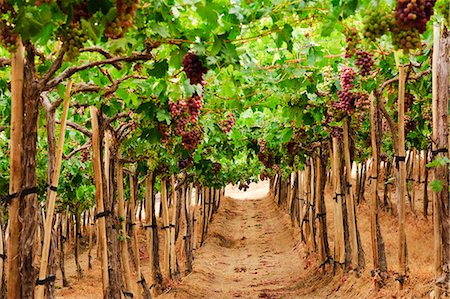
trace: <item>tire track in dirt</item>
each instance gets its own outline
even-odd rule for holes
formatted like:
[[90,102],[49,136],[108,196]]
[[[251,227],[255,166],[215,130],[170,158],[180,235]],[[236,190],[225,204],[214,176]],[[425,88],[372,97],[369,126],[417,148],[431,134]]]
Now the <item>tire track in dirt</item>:
[[227,197],[223,201],[219,212],[214,219],[207,239],[203,247],[198,250],[194,263],[193,272],[182,280],[180,284],[158,298],[300,298],[298,287],[304,265],[300,253],[296,246],[299,238],[295,235],[287,216],[279,210],[275,203],[268,197],[258,200],[237,200]]

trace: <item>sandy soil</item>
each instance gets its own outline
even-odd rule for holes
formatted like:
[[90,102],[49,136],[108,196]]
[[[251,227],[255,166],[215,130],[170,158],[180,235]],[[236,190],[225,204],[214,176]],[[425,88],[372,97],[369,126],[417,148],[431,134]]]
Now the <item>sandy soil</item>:
[[[180,285],[159,298],[280,298],[299,298],[293,289],[298,281],[303,268],[303,261],[296,246],[296,238],[287,218],[276,208],[274,202],[267,197],[268,184],[264,183],[251,191],[243,192],[236,191],[232,188],[228,189],[226,194],[235,196],[241,199],[245,198],[249,200],[236,200],[229,197],[224,199],[220,212],[216,215],[205,245],[197,253],[193,273],[184,278]],[[250,200],[253,196],[258,197],[265,192],[266,196],[262,199]]]
[[[433,284],[432,265],[432,228],[431,217],[416,216],[409,212],[407,216],[407,227],[410,276],[404,289],[399,291],[395,278],[397,251],[398,225],[396,217],[380,210],[380,218],[387,254],[390,278],[384,288],[376,293],[370,275],[371,266],[369,206],[363,202],[357,209],[358,222],[366,256],[366,268],[359,278],[354,274],[333,273],[331,268],[324,274],[319,271],[314,255],[307,256],[306,251],[300,240],[298,227],[292,225],[288,214],[276,205],[268,193],[268,181],[250,185],[248,192],[241,191],[235,186],[229,186],[218,213],[214,217],[204,246],[196,250],[193,272],[179,281],[169,281],[170,288],[156,298],[323,298],[427,298]],[[95,259],[97,250],[93,250],[93,269],[87,271],[87,252],[81,253],[80,260],[85,276],[81,279],[77,279],[73,256],[67,255],[66,268],[71,288],[61,288],[61,280],[57,280],[57,298],[102,298],[100,263]],[[144,234],[140,234],[140,255],[144,277],[149,277],[148,258]],[[330,250],[333,251],[333,210],[331,201],[327,201],[327,219],[329,231]],[[138,286],[135,285],[133,292],[137,294]]]

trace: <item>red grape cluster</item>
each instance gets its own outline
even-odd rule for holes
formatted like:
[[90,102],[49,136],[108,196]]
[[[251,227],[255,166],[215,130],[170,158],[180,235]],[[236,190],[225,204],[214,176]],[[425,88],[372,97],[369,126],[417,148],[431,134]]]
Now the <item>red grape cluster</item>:
[[356,51],[356,47],[359,41],[358,35],[358,31],[354,28],[353,28],[346,30],[344,34],[345,34],[347,45],[346,50],[345,57],[348,58],[352,57],[355,53]]
[[190,114],[191,116],[190,121],[194,123],[198,122],[198,120],[202,106],[203,106],[203,97],[202,97],[198,95],[195,95],[190,98],[188,103]]
[[191,84],[193,85],[201,83],[203,84],[203,74],[207,73],[207,68],[203,66],[202,62],[197,55],[191,52],[189,52],[183,57],[182,64],[185,73]]
[[413,131],[416,128],[418,123],[417,120],[412,120],[410,116],[409,115],[405,115],[404,121],[405,133],[406,135]]
[[345,112],[349,114],[354,111],[355,105],[355,96],[353,92],[348,90],[339,90],[338,93],[338,102],[333,103],[333,107],[337,109]]
[[214,162],[212,165],[211,170],[214,175],[217,175],[220,171],[222,168],[222,167],[221,163],[217,162]]
[[226,119],[222,121],[219,123],[220,127],[220,128],[225,134],[231,131],[235,123],[235,117],[234,113],[231,113],[231,112],[227,114]]
[[360,108],[364,109],[362,110],[369,109],[370,105],[370,102],[368,93],[364,91],[362,92],[358,92],[355,92],[355,107]]
[[352,89],[354,85],[354,81],[356,77],[356,74],[353,68],[348,67],[344,66],[340,71],[339,77],[340,79],[341,85],[343,90],[347,91]]
[[405,93],[405,98],[404,111],[406,112],[410,110],[412,108],[414,100],[414,95],[408,92],[409,93]]
[[115,39],[123,37],[127,30],[133,25],[133,21],[136,15],[136,12],[139,5],[139,0],[116,0],[117,16],[115,20],[108,24],[107,28],[105,30],[105,35],[110,38]]
[[267,148],[267,142],[263,140],[260,140],[259,145],[259,151],[257,155],[257,156],[260,162],[263,163],[264,166],[268,168],[272,168],[275,162],[273,153],[270,153]]
[[417,29],[419,33],[424,33],[426,30],[426,25],[429,20],[434,13],[434,6],[437,0],[397,0],[396,12],[395,15],[397,22],[398,26],[403,29],[413,28]]
[[356,56],[355,65],[359,67],[360,70],[359,73],[361,76],[365,76],[370,75],[371,72],[374,64],[373,55],[374,54],[368,53],[369,52],[363,50],[359,50],[358,52],[357,50]]
[[36,6],[40,6],[45,3],[48,4],[49,4],[54,0],[35,0],[35,4]]
[[338,90],[338,102],[333,103],[333,107],[337,109],[345,112],[349,114],[354,111],[355,105],[355,94],[352,90],[354,86],[354,82],[356,74],[353,68],[347,67],[343,67],[340,71],[340,79],[342,90]]
[[332,127],[331,130],[331,134],[330,132],[331,137],[336,138],[342,138],[343,136],[343,131],[341,127]]
[[170,128],[167,124],[163,123],[159,123],[158,125],[158,129],[162,136],[161,141],[161,143],[166,144],[170,141]]
[[184,134],[185,130],[189,123],[194,124],[198,122],[199,115],[203,104],[203,97],[196,95],[191,97],[190,97],[188,101],[184,100],[180,100],[176,102],[169,101],[169,108],[171,117],[173,121],[175,135],[180,136]]
[[18,35],[19,34],[15,33],[14,29],[10,24],[3,20],[0,20],[0,42],[8,51],[13,52],[15,51],[17,47],[17,43]]
[[177,164],[178,168],[182,169],[186,169],[187,168],[191,165],[193,164],[193,157],[191,156],[187,157],[189,158],[183,159],[181,158],[179,159]]
[[262,180],[262,181],[266,180],[270,178],[266,170],[265,169],[261,169],[260,174],[260,180]]
[[80,156],[80,160],[83,164],[84,163],[89,160],[90,156],[90,152],[89,148],[86,148],[82,150]]
[[181,134],[183,146],[186,150],[191,151],[196,149],[202,140],[203,135],[203,131],[200,125],[195,125],[191,126]]

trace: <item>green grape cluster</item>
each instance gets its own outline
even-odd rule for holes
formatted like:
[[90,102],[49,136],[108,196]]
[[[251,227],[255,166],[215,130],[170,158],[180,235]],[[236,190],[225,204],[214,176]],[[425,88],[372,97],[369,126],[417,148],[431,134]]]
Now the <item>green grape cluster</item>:
[[439,14],[443,16],[443,20],[446,26],[449,26],[450,24],[450,1],[448,0],[444,0],[440,3],[437,3],[436,9]]
[[363,23],[363,27],[364,37],[372,41],[374,41],[378,38],[387,33],[390,29],[391,24],[394,17],[392,12],[388,12],[381,10],[368,10],[364,19]]
[[150,149],[146,151],[147,161],[147,166],[150,171],[151,171],[155,170],[159,162],[159,156],[157,151]]
[[412,28],[404,29],[396,28],[392,30],[392,41],[394,46],[396,50],[402,49],[407,54],[410,50],[414,50],[420,48],[421,48],[421,41],[419,32],[416,28]]
[[346,37],[347,46],[346,49],[345,57],[348,58],[352,57],[356,52],[356,46],[358,45],[359,41],[359,37],[358,32],[356,28],[348,28],[344,33]]
[[63,35],[63,46],[66,52],[66,58],[68,61],[72,61],[78,56],[83,45],[88,39],[87,35],[81,27],[81,23],[75,23],[70,25],[68,29],[66,29]]

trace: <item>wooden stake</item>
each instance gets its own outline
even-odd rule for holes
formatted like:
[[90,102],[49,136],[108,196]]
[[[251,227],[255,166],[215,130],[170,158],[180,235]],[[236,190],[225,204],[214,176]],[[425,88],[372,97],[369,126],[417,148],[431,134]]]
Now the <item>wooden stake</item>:
[[402,288],[406,277],[407,266],[405,221],[405,206],[406,184],[406,167],[405,158],[406,154],[405,147],[404,118],[404,110],[405,88],[406,75],[404,70],[404,66],[399,66],[399,77],[398,112],[398,143],[399,151],[396,158],[396,162],[398,166],[397,177],[397,195],[398,201],[399,223],[399,253],[398,257],[399,267],[399,276],[398,280],[400,283],[400,288]]
[[354,194],[352,189],[352,185],[351,170],[352,170],[350,158],[349,133],[349,119],[345,117],[343,124],[344,159],[345,165],[345,171],[347,184],[346,193],[346,198],[349,227],[350,243],[352,250],[352,263],[353,269],[357,270],[359,268],[358,261],[358,256],[359,250],[357,234],[356,214],[356,210],[354,200]]
[[[99,125],[98,118],[98,110],[93,106],[90,107],[92,130],[92,144],[93,154],[92,156],[93,162],[94,180],[96,188],[96,198],[97,214],[104,213],[103,192],[103,184],[101,164],[101,154],[100,150],[101,146]],[[98,234],[102,271],[103,295],[106,299],[109,295],[109,284],[108,261],[107,249],[106,228],[106,224],[105,217],[100,217],[98,220]]]
[[[117,156],[117,166],[116,170],[117,188],[118,206],[118,210],[119,218],[121,222],[120,243],[120,250],[124,274],[125,286],[127,292],[132,292],[133,286],[132,288],[131,275],[130,264],[128,248],[128,237],[127,232],[125,207],[124,190],[123,165],[121,161],[122,155],[121,151],[122,150],[118,149]],[[132,176],[130,173],[130,192],[131,194]]]
[[[370,95],[370,115],[371,135],[372,157],[373,161],[372,162],[374,166],[371,170],[371,190],[370,213],[370,223],[371,235],[372,253],[374,271],[375,270],[379,269],[378,243],[377,234],[377,226],[378,184],[378,152],[376,132],[376,123],[377,125],[375,98],[372,92]],[[378,288],[378,284],[375,284],[375,287]]]
[[[13,54],[11,62],[11,98],[10,151],[10,184],[9,191],[11,195],[20,191],[22,180],[21,158],[22,152],[23,118],[23,100],[22,96],[24,76],[24,48],[21,41],[19,41],[16,52]],[[8,299],[16,299],[21,297],[20,256],[19,242],[21,229],[21,223],[19,220],[19,209],[20,203],[19,198],[14,198],[9,205],[9,228],[8,253],[7,257],[8,261],[7,266],[8,267],[7,294]]]
[[[449,84],[448,80],[449,50],[449,40],[447,31],[441,32],[439,25],[435,23],[434,28],[433,62],[432,75],[432,80],[433,94],[432,107],[433,119],[432,126],[433,130],[432,137],[432,158],[448,158],[448,90]],[[442,182],[442,190],[432,193],[433,201],[434,244],[435,258],[435,275],[436,279],[435,292],[435,298],[440,298],[442,294],[443,285],[438,285],[439,281],[446,282],[445,288],[450,288],[448,279],[449,275],[450,259],[450,231],[449,224],[450,220],[449,189],[448,183],[449,175],[449,170],[447,165],[442,165],[432,169],[433,180]]]
[[173,173],[171,176],[172,198],[172,211],[173,209],[172,217],[172,221],[170,225],[170,258],[171,272],[171,276],[175,275],[177,271],[176,268],[177,260],[176,251],[175,236],[176,216],[177,202],[178,198],[176,195],[175,181],[175,177]]
[[170,257],[169,259],[170,253],[170,229],[168,205],[167,186],[167,181],[161,179],[161,196],[162,214],[163,218],[164,240],[164,254],[163,267],[164,273],[169,278],[171,274],[170,267]]
[[340,170],[341,166],[339,143],[339,141],[336,137],[332,139],[333,147],[333,163],[334,165],[333,169],[335,197],[335,224],[336,228],[335,231],[336,235],[335,246],[335,260],[340,264],[345,264],[345,253],[344,230],[343,216],[342,205],[342,200],[343,192],[341,188]]
[[[72,88],[72,81],[69,79],[66,89],[63,106],[63,110],[61,118],[60,131],[57,149],[56,152],[56,157],[55,166],[51,182],[51,185],[47,192],[48,200],[48,208],[47,215],[45,219],[45,225],[43,249],[39,274],[39,280],[44,280],[47,275],[47,270],[50,247],[52,229],[52,225],[54,213],[57,191],[57,189],[52,189],[58,187],[58,183],[60,175],[61,166],[63,150],[65,138],[65,133],[70,100],[70,96]],[[37,285],[35,289],[35,296],[39,299],[44,298],[45,285]]]

